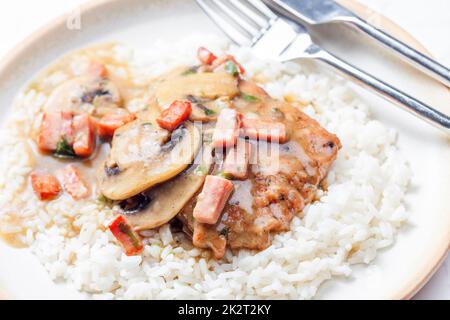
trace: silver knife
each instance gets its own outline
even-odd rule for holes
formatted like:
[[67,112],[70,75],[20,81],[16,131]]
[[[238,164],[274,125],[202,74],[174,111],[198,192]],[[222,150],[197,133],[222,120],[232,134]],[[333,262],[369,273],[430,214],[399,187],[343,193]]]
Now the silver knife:
[[269,6],[280,14],[284,15],[294,20],[311,25],[325,24],[331,22],[342,22],[351,23],[364,32],[398,54],[415,67],[449,87],[450,87],[450,69],[414,49],[397,39],[371,25],[347,9],[332,0],[262,0]]

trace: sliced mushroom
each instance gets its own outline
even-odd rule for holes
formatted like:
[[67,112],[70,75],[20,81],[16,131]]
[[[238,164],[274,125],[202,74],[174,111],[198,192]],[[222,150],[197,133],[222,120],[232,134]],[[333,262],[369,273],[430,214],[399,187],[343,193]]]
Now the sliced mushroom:
[[116,130],[112,143],[110,154],[103,167],[99,169],[98,176],[99,187],[104,196],[113,200],[122,200],[130,198],[157,184],[161,183],[174,177],[187,168],[192,162],[200,147],[201,137],[198,129],[192,124],[187,122],[171,133],[161,128],[150,120],[139,119]]
[[232,100],[239,93],[238,88],[238,80],[227,73],[196,73],[198,74],[180,75],[174,77],[170,77],[160,83],[156,87],[156,96],[160,105],[164,108],[168,107],[174,100],[187,99],[188,96],[192,96],[201,99],[214,100],[221,97],[228,97]]
[[[202,186],[207,175],[210,171],[213,163],[212,148],[209,144],[203,146],[202,151],[198,153],[197,157],[192,166],[187,170],[173,179],[149,190],[139,196],[139,199],[134,199],[120,204],[118,209],[120,213],[126,217],[128,222],[137,231],[156,228],[172,220],[182,209],[186,204],[199,190]],[[140,207],[144,209],[135,210]]]
[[48,112],[53,111],[67,111],[77,113],[89,113],[95,115],[101,115],[116,109],[121,105],[122,101],[119,89],[111,80],[97,76],[85,75],[66,81],[55,89],[50,96],[44,109]]

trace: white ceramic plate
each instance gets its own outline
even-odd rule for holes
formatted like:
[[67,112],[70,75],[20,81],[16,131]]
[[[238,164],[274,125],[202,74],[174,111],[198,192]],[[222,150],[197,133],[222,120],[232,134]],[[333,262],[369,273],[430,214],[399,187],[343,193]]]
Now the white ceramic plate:
[[[376,260],[369,266],[358,266],[350,279],[335,279],[324,284],[319,291],[317,298],[369,298],[374,299],[409,298],[426,282],[447,254],[450,240],[450,141],[441,133],[404,112],[366,92],[357,90],[372,107],[373,116],[385,124],[399,129],[399,145],[402,152],[409,160],[414,173],[413,183],[407,198],[408,211],[412,214],[409,223],[401,231],[394,246],[381,252]],[[153,39],[162,37],[175,41],[191,33],[212,32],[221,33],[197,7],[193,1],[179,0],[105,0],[91,2],[82,9],[82,30],[69,30],[66,26],[67,17],[62,17],[36,33],[12,52],[0,65],[0,101],[2,122],[8,114],[8,107],[17,93],[35,73],[63,54],[78,47],[111,40],[123,42],[138,47],[150,47]],[[323,28],[318,40],[344,58],[407,91],[445,112],[450,113],[450,94],[447,89],[401,63],[375,45],[362,41],[355,31],[348,28],[333,28]],[[17,250],[0,243],[0,297],[4,293],[8,298],[47,299],[82,298],[82,295],[64,285],[55,285],[34,257],[25,250]],[[380,16],[377,21],[391,32],[417,46],[410,37]],[[370,12],[351,1],[343,1],[365,15]]]

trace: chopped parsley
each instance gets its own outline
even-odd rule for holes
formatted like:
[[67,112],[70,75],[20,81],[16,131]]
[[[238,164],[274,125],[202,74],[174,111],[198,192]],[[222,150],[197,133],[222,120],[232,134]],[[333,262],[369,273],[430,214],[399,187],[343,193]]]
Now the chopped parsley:
[[221,231],[220,229],[219,235],[223,236],[228,239],[229,229],[228,227],[224,227]]
[[131,241],[134,247],[137,248],[139,247],[139,241],[129,226],[121,222],[119,224],[119,228],[122,233],[127,235]]
[[216,112],[214,110],[210,109],[202,104],[197,104],[197,105],[207,116],[216,114]]
[[218,173],[217,175],[215,175],[224,179],[231,180],[232,178],[233,177],[229,174],[222,172]]
[[260,99],[254,96],[250,95],[249,95],[243,92],[241,92],[240,95],[245,101],[250,102],[258,102],[259,100]]
[[187,95],[186,98],[188,100],[192,103],[198,103],[201,101],[198,98],[193,95]]
[[208,108],[205,108],[204,111],[206,115],[213,115],[217,113],[215,111]]
[[186,70],[180,75],[185,76],[186,76],[194,74],[196,74],[199,68],[199,66],[193,66]]
[[61,137],[63,138],[58,142],[56,149],[54,153],[54,156],[60,158],[76,158],[77,156],[74,151],[72,146],[70,145],[65,137]]
[[208,172],[207,168],[205,166],[201,165],[199,165],[196,169],[196,171],[195,169],[196,174],[201,175],[202,175],[202,176],[207,174]]
[[110,199],[105,197],[104,195],[100,195],[97,200],[99,202],[103,205],[106,206],[112,206],[114,203],[114,201]]
[[234,62],[230,60],[226,62],[225,67],[226,72],[234,76],[238,76],[239,75],[239,71],[238,68]]

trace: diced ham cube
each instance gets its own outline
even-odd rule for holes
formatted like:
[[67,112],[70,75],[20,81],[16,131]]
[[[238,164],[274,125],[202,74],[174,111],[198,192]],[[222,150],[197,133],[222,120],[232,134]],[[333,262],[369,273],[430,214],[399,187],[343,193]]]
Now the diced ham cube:
[[160,116],[156,121],[160,127],[169,131],[173,131],[185,121],[188,119],[192,111],[192,107],[190,101],[174,101],[168,109],[163,110]]
[[59,142],[63,139],[65,139],[69,145],[72,145],[74,141],[73,114],[69,112],[50,112],[44,114],[40,128],[39,136],[38,141],[38,145],[41,150],[49,152],[56,150]]
[[58,170],[57,175],[59,180],[61,181],[64,188],[71,196],[75,200],[79,200],[87,197],[90,192],[88,187],[82,177],[79,171],[72,165],[67,165],[65,168]]
[[124,249],[127,256],[137,255],[143,251],[143,245],[139,235],[134,232],[129,224],[128,224],[123,216],[119,216],[110,224],[109,228],[112,233],[116,238]]
[[97,76],[102,78],[106,78],[108,75],[108,71],[106,67],[102,62],[93,60],[89,64],[86,71],[89,75]]
[[236,110],[227,108],[222,110],[219,115],[214,132],[213,137],[213,148],[227,148],[232,147],[236,145],[239,134],[240,124],[240,115]]
[[248,168],[250,160],[251,154],[251,144],[247,142],[239,141],[236,147],[232,149],[230,149],[225,159],[222,170],[225,175],[230,176],[236,179],[243,180],[248,177]]
[[207,176],[202,191],[198,196],[196,205],[193,212],[193,216],[198,222],[208,224],[216,224],[234,188],[233,183],[226,179],[216,176]]
[[59,183],[56,178],[52,175],[47,173],[37,172],[32,172],[30,176],[33,189],[37,196],[41,200],[52,200],[60,194],[61,190]]
[[75,132],[73,126],[73,113],[69,112],[61,112],[62,129],[61,136],[61,137],[65,139],[69,145],[73,145],[75,136]]
[[75,132],[75,137],[73,147],[75,154],[81,157],[88,157],[94,152],[96,145],[96,124],[94,119],[87,114],[74,116],[73,125]]
[[136,119],[136,115],[132,113],[130,114],[118,114],[110,113],[103,116],[97,124],[98,134],[102,137],[112,137],[117,129]]
[[256,140],[260,140],[283,144],[287,141],[287,130],[285,124],[278,122],[274,122],[258,120],[254,119],[244,118],[242,120],[242,127],[241,136],[252,139]]
[[217,58],[212,52],[207,49],[203,47],[200,47],[198,50],[197,54],[198,58],[202,63],[203,64],[207,65],[211,65]]

